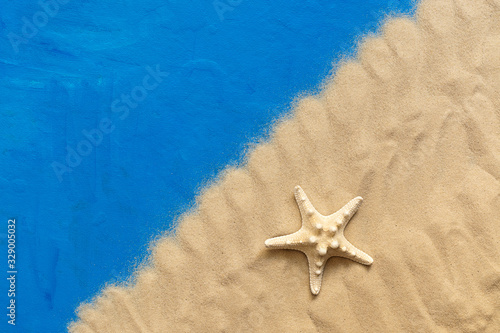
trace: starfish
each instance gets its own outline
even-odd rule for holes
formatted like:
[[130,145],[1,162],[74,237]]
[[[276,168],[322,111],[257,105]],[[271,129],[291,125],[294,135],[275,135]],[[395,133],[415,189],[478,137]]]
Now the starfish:
[[284,236],[271,238],[265,241],[266,247],[271,248],[298,250],[303,252],[307,256],[309,267],[310,283],[310,287],[312,294],[317,295],[320,291],[325,264],[330,257],[337,256],[347,258],[359,263],[366,265],[371,265],[374,261],[369,255],[358,249],[347,240],[344,235],[345,228],[349,221],[361,205],[363,198],[358,196],[350,201],[336,213],[326,216],[319,213],[313,206],[303,190],[300,186],[295,186],[295,196],[302,218],[302,226],[297,232]]

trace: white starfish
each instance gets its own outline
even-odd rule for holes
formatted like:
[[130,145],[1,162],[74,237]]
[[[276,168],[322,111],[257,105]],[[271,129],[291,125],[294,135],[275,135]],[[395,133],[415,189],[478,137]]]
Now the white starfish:
[[302,227],[296,232],[289,235],[277,237],[266,240],[265,244],[267,248],[289,249],[302,251],[307,257],[309,265],[310,283],[311,292],[316,296],[320,291],[325,264],[330,257],[335,256],[344,257],[365,265],[372,265],[373,259],[367,254],[353,246],[344,236],[344,229],[349,221],[359,208],[363,200],[361,197],[356,197],[335,213],[328,216],[324,216],[315,209],[300,186],[295,186],[295,198],[299,207],[302,218]]

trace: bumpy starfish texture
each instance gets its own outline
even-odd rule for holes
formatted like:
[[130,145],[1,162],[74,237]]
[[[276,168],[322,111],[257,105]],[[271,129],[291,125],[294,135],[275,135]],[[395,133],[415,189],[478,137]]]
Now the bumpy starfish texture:
[[374,261],[369,255],[358,249],[347,240],[344,235],[344,230],[349,221],[359,208],[363,200],[361,197],[356,197],[335,213],[327,216],[320,214],[313,206],[303,190],[300,186],[295,186],[295,196],[302,218],[302,227],[296,232],[289,235],[277,237],[266,240],[265,245],[270,248],[298,250],[303,252],[307,257],[309,265],[310,283],[311,292],[316,296],[320,291],[325,264],[330,257],[337,256],[347,258],[365,265],[371,265]]

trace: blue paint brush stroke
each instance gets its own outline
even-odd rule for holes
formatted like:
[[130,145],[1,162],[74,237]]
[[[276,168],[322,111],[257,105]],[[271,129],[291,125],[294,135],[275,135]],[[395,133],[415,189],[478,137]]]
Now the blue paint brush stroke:
[[[37,1],[0,1],[0,190],[0,267],[6,272],[7,218],[17,218],[17,259],[19,272],[17,282],[17,330],[6,324],[7,280],[1,278],[0,328],[2,332],[63,332],[79,303],[90,299],[107,281],[121,281],[129,275],[137,261],[144,259],[151,236],[169,228],[176,215],[191,206],[198,187],[227,165],[240,159],[248,141],[265,134],[266,126],[283,113],[298,93],[316,88],[340,56],[352,51],[357,35],[376,30],[379,21],[389,12],[412,12],[412,1],[369,1],[359,0],[325,1],[236,1],[219,16],[212,1],[148,0],[139,2],[123,1],[66,1],[48,15],[46,24],[35,33],[24,27],[29,38],[23,37],[24,21],[45,23]],[[64,164],[68,146],[74,149],[84,140],[83,130],[98,129],[102,120],[110,118],[114,129],[69,173],[65,173],[59,181],[51,165],[54,161]],[[141,85],[149,67],[157,66],[170,74],[121,120],[124,113],[111,111],[112,102]],[[21,43],[13,34],[24,38]]]

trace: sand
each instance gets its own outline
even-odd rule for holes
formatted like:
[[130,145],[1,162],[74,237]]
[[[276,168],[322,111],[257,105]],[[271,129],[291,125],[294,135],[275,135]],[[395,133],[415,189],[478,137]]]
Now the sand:
[[[358,58],[344,61],[318,94],[301,98],[293,108],[293,117],[278,123],[270,140],[256,146],[243,166],[229,169],[199,196],[197,208],[181,218],[174,237],[164,237],[154,245],[149,265],[138,271],[132,284],[106,287],[91,303],[80,306],[77,321],[68,328],[73,333],[104,332],[500,332],[500,0],[425,0],[419,4],[416,18],[392,18],[385,23],[379,36],[368,37],[360,44]],[[268,238],[299,230],[301,219],[293,195],[295,185],[301,185],[320,213],[331,214],[357,195],[364,197],[363,204],[346,229],[346,237],[373,257],[375,263],[370,268],[342,258],[332,258],[327,263],[320,294],[315,297],[310,293],[307,258],[299,251],[267,250],[263,243]]]

